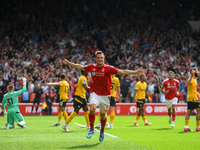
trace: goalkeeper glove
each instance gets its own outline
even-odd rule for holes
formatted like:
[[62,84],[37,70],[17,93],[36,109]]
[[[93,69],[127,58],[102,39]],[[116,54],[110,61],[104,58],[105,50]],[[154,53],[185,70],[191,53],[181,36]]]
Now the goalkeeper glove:
[[28,80],[24,77],[22,77],[23,85],[24,86],[26,86],[26,81]]
[[4,117],[7,117],[7,112],[4,108],[3,113],[4,111]]

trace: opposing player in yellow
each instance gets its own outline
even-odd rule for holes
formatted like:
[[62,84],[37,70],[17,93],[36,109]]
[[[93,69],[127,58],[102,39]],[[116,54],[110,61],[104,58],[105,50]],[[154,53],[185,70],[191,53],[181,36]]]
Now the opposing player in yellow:
[[[116,101],[118,101],[120,96],[120,83],[118,78],[116,77],[114,76],[116,75],[111,75],[111,87],[110,92],[111,92],[110,107],[110,128],[113,128],[113,124],[115,116],[115,109]],[[96,127],[96,128],[100,128],[101,127],[100,116],[100,112],[99,115],[99,121],[97,126]],[[109,128],[109,123],[107,122],[106,123],[106,124]]]
[[188,125],[189,123],[189,119],[191,114],[194,109],[196,109],[197,112],[196,117],[196,131],[200,131],[200,106],[199,99],[200,97],[198,92],[197,94],[197,81],[195,80],[198,76],[199,72],[197,68],[191,68],[190,71],[191,77],[188,79],[187,84],[188,95],[187,96],[187,112],[185,118],[185,124],[184,131],[191,131]]
[[74,102],[74,110],[70,115],[69,117],[61,127],[66,131],[68,131],[67,127],[68,125],[71,121],[78,113],[81,108],[83,108],[83,109],[85,113],[85,117],[87,125],[87,129],[90,130],[89,116],[89,112],[88,108],[85,94],[86,90],[89,91],[90,89],[91,88],[87,86],[87,78],[86,78],[88,74],[86,71],[82,71],[81,69],[82,76],[80,77],[78,81],[78,85],[75,91]]
[[136,119],[134,123],[135,126],[138,126],[138,121],[141,115],[143,119],[145,125],[151,125],[151,123],[147,122],[146,117],[144,113],[144,106],[145,102],[145,98],[146,96],[151,103],[151,99],[148,95],[147,90],[147,83],[144,81],[146,81],[146,77],[143,73],[141,76],[140,74],[140,82],[139,80],[136,84],[134,97],[136,98],[137,108],[139,108],[139,110],[137,114]]
[[47,83],[47,85],[58,86],[60,87],[60,97],[59,106],[58,121],[54,126],[59,126],[60,124],[60,122],[63,115],[64,117],[66,122],[68,115],[65,109],[66,104],[68,99],[69,89],[69,84],[66,80],[66,77],[64,73],[63,72],[60,76],[61,81],[56,83]]

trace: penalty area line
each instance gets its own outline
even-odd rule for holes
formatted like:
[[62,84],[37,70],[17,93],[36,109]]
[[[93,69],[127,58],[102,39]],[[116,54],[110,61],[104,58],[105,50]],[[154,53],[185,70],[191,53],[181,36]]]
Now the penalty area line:
[[[104,134],[114,138],[118,138],[118,137],[104,132]],[[82,127],[84,127],[86,126],[78,123],[73,123],[75,124]],[[94,128],[95,131],[100,132],[99,130],[95,129]]]

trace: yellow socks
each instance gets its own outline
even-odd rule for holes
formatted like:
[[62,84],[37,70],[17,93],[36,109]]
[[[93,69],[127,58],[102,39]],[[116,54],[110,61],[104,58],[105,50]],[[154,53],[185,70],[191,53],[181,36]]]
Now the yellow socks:
[[111,111],[110,114],[110,123],[113,123],[114,122],[115,112],[116,111]]
[[65,120],[66,121],[68,117],[68,115],[66,111],[63,112],[63,113]]
[[188,126],[189,122],[189,120],[185,120],[185,125]]
[[84,113],[87,125],[88,128],[90,126],[89,117],[89,111],[87,111]]
[[60,122],[63,115],[63,112],[61,111],[59,111],[58,116],[58,122]]
[[199,127],[200,125],[200,121],[196,121],[196,127]]
[[140,116],[136,116],[136,120],[137,122],[140,118]]
[[142,118],[145,123],[146,120],[146,116],[143,116]]
[[99,111],[98,118],[99,123],[100,121],[100,113]]
[[77,114],[76,112],[72,112],[69,117],[65,122],[66,125],[70,123],[71,121]]

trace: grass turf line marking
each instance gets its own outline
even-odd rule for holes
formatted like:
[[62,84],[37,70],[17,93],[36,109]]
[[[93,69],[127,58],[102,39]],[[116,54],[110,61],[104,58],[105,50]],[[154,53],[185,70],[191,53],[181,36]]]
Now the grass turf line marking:
[[[118,138],[118,137],[104,132],[104,134],[114,138]],[[81,124],[75,123],[73,123],[79,126],[85,127],[86,126]],[[99,130],[95,129],[94,128],[95,131],[100,132]]]

